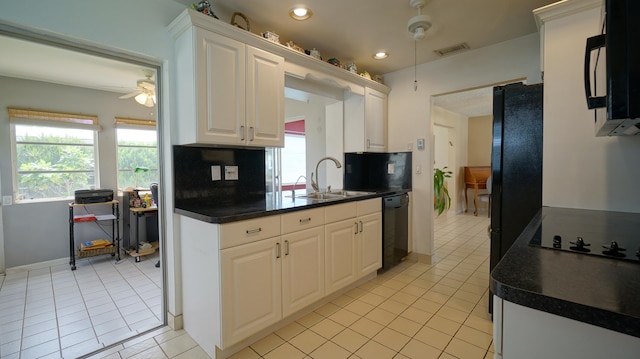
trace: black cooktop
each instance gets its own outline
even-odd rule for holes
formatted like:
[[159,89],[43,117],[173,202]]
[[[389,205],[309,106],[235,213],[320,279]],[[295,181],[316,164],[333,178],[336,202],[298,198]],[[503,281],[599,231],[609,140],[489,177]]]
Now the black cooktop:
[[530,245],[556,250],[569,251],[574,253],[601,256],[621,260],[627,260],[640,263],[640,213],[635,213],[555,208],[547,209],[541,223],[531,241]]

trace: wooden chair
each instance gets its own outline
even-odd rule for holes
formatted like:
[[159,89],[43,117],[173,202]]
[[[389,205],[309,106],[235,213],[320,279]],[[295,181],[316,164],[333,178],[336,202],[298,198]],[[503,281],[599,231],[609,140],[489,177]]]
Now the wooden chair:
[[487,204],[487,209],[488,217],[490,217],[491,213],[491,176],[489,176],[486,181],[486,187],[487,191],[486,193],[478,194],[478,201],[481,202],[486,202]]
[[[468,166],[464,168],[465,194],[465,206],[467,207],[468,201],[468,189],[473,189],[474,215],[477,216],[478,210],[478,190],[487,188],[486,182],[487,178],[491,175],[491,166]],[[466,213],[469,208],[464,208]]]

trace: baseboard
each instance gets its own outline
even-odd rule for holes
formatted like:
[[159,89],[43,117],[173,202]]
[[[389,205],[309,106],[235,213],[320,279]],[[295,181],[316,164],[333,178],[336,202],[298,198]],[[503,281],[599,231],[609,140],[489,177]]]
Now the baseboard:
[[170,328],[174,330],[178,330],[183,329],[183,316],[182,314],[175,316],[169,312],[167,312],[167,323]]
[[9,268],[6,269],[6,275],[20,273],[28,271],[40,269],[60,265],[69,265],[69,259],[69,257],[62,258],[41,262],[25,265]]
[[433,256],[431,255],[415,253],[416,252],[413,252],[409,253],[408,258],[409,259],[416,262],[427,264],[433,264],[432,259]]

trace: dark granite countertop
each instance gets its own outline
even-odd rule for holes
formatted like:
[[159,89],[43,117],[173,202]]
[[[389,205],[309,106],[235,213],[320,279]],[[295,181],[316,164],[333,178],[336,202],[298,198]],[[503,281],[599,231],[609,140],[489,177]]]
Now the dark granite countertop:
[[[490,287],[493,293],[504,300],[528,307],[634,336],[640,338],[640,263],[549,249],[528,245],[546,216],[576,216],[593,215],[596,211],[547,207],[543,207],[530,223],[491,273]],[[630,248],[632,256],[638,248]],[[640,227],[640,213],[637,220]]]
[[385,189],[381,190],[367,190],[373,194],[321,201],[312,200],[299,197],[291,198],[289,192],[283,193],[267,193],[263,199],[252,202],[245,202],[220,205],[215,203],[215,201],[199,200],[188,204],[182,204],[174,209],[175,213],[206,222],[220,224],[268,216],[348,202],[380,197],[396,194],[406,193],[412,191],[405,189]]

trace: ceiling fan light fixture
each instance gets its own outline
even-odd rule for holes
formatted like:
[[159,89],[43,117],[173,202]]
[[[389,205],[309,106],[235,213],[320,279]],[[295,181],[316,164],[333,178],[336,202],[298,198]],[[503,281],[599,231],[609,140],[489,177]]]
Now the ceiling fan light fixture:
[[289,12],[289,16],[294,19],[302,21],[302,20],[306,20],[312,17],[313,14],[311,10],[305,7],[299,6],[301,7],[296,7],[290,10]]
[[156,104],[155,94],[151,94],[151,95],[145,92],[142,92],[134,97],[135,101],[140,104],[147,107],[152,107]]
[[384,51],[379,51],[381,52],[376,52],[373,56],[374,59],[378,60],[385,59],[389,56],[388,52]]
[[431,27],[431,23],[428,20],[426,15],[418,15],[411,18],[408,22],[408,31],[412,33],[414,40],[420,40],[424,39],[426,35],[426,31]]

